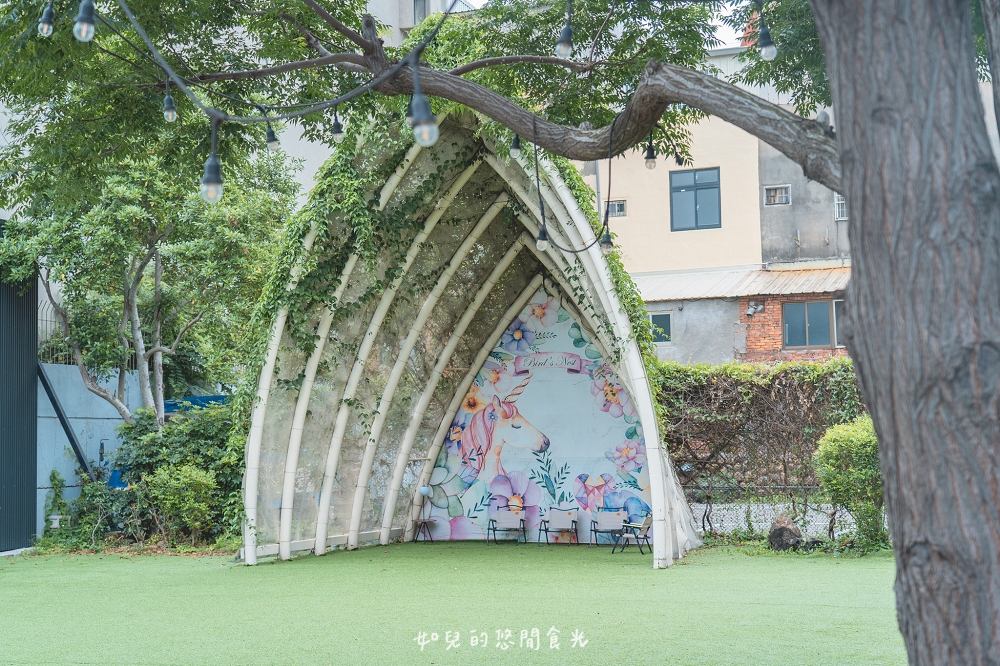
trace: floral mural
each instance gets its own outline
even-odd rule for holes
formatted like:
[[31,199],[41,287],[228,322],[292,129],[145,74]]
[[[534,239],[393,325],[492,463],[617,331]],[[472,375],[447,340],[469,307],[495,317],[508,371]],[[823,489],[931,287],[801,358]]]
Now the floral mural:
[[645,443],[633,402],[616,375],[581,328],[555,298],[541,288],[502,335],[500,341],[478,373],[456,415],[434,467],[430,481],[431,491],[423,514],[430,519],[433,539],[483,539],[490,518],[503,509],[520,512],[533,539],[541,520],[550,508],[578,510],[579,541],[584,543],[589,537],[591,515],[601,509],[626,509],[631,520],[640,520],[650,510],[649,481]]

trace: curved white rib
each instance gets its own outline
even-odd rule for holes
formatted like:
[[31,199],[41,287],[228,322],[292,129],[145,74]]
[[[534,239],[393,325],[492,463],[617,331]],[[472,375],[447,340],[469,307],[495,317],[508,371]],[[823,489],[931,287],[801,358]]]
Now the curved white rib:
[[[488,339],[472,363],[468,372],[463,380],[458,386],[455,394],[441,422],[428,451],[428,456],[415,487],[426,485],[446,434],[463,399],[479,371],[511,322],[527,304],[542,283],[543,275],[538,272],[501,317],[497,327]],[[410,516],[406,524],[404,540],[412,540],[414,531],[413,522],[419,514],[422,496],[415,492]]]
[[457,195],[482,162],[477,160],[460,174],[444,197],[440,200],[411,245],[399,274],[383,295],[377,307],[361,344],[341,401],[327,458],[317,520],[315,553],[320,556],[326,552],[326,540],[333,483],[350,412],[348,401],[354,398],[366,362],[378,332],[400,285],[426,239]]
[[[650,468],[650,489],[653,506],[654,550],[654,568],[662,568],[670,565],[674,559],[683,553],[677,540],[680,515],[674,510],[678,484],[660,443],[655,408],[645,372],[645,367],[635,340],[630,338],[630,323],[623,312],[614,286],[606,269],[606,264],[594,246],[588,253],[611,307],[610,312],[622,333],[622,339],[627,340],[626,360],[632,380],[633,390],[647,443],[647,458]],[[592,228],[576,205],[573,196],[554,168],[546,164],[546,177],[552,184],[563,204],[575,223],[574,227],[584,244],[592,243],[596,238]],[[543,197],[547,188],[543,187]]]
[[414,143],[407,152],[403,160],[390,177],[380,192],[380,201],[377,210],[384,210],[389,200],[410,167],[420,152],[421,148],[420,144]]
[[[255,565],[257,561],[256,542],[256,524],[260,458],[265,416],[275,366],[288,312],[287,307],[281,307],[278,312],[272,326],[264,365],[259,378],[258,389],[246,446],[246,468],[243,484],[246,519],[243,528],[244,560],[247,565]],[[285,291],[294,290],[306,258],[319,232],[314,223],[302,241],[302,252],[290,270],[290,278]]]
[[364,451],[353,502],[347,549],[357,548],[364,501],[367,491],[379,439],[397,387],[419,336],[430,315],[451,279],[468,253],[499,212],[506,206],[508,198],[507,193],[501,193],[462,242],[421,307],[400,349],[383,391]]
[[392,523],[395,512],[395,507],[409,460],[410,453],[424,416],[442,375],[467,328],[496,283],[507,269],[530,239],[526,239],[522,236],[511,247],[501,259],[481,286],[456,325],[448,341],[440,354],[418,402],[402,439],[395,464],[389,490],[384,504],[382,523],[380,533],[380,542],[383,546],[389,543]]
[[279,558],[288,560],[292,554],[290,549],[295,484],[300,447],[312,389],[336,309],[358,260],[357,254],[351,254],[343,269],[331,303],[324,310],[317,328],[317,339],[314,349],[307,362],[304,377],[299,392],[294,413],[285,460],[279,524]]

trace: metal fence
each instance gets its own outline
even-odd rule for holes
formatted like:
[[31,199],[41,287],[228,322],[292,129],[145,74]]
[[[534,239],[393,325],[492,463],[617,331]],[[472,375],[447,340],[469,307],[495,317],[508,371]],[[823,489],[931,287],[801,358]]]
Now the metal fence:
[[[63,326],[51,303],[48,299],[38,301],[37,314],[38,342],[38,359],[43,363],[65,365],[75,365],[76,361],[72,350],[64,339]],[[131,370],[136,370],[136,354],[131,352],[126,369]]]

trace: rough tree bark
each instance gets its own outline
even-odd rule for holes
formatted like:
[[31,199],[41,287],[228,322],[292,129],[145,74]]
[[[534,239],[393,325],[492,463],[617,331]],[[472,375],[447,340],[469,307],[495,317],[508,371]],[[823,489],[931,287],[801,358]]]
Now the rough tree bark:
[[976,77],[968,0],[811,0],[831,82],[850,219],[853,270],[847,297],[849,346],[879,437],[885,497],[897,565],[896,589],[898,616],[911,664],[1000,664],[1000,329],[1000,173],[990,148]]

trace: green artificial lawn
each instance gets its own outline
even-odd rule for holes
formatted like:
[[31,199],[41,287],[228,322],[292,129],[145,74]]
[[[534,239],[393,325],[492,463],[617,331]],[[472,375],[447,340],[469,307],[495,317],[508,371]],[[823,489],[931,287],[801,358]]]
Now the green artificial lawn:
[[[732,548],[702,548],[667,570],[652,571],[650,557],[631,549],[622,556],[605,548],[521,545],[487,546],[468,542],[374,547],[246,567],[221,557],[88,555],[0,558],[0,664],[534,664],[903,664],[907,662],[895,618],[892,554],[857,556],[746,554]],[[521,630],[539,629],[541,645],[538,651],[521,648]],[[497,647],[497,630],[510,629],[514,645],[505,651]],[[488,647],[470,647],[471,630],[488,632]],[[553,625],[560,631],[560,650],[551,650],[546,634]],[[447,631],[460,632],[460,648],[446,651]],[[421,651],[415,639],[421,631],[439,636]],[[572,631],[582,631],[587,645],[572,648]]]

